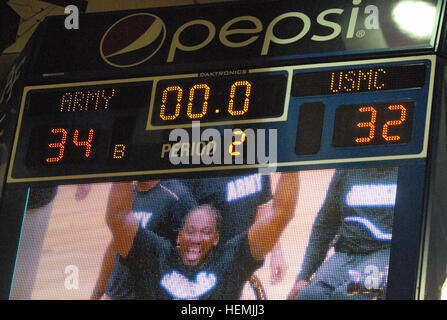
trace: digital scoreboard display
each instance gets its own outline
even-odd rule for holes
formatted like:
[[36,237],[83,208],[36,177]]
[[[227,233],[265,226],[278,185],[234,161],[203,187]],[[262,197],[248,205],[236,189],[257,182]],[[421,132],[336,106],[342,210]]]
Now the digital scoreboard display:
[[[393,265],[400,253],[411,254],[403,239],[409,223],[419,218],[408,213],[419,196],[406,200],[409,194],[421,195],[412,179],[421,179],[427,153],[435,59],[432,55],[401,58],[216,71],[86,82],[25,86],[7,179],[8,185],[25,186],[26,196],[21,236],[9,299],[213,299],[384,299],[399,287],[399,275]],[[280,237],[273,225],[264,230],[257,216],[273,217],[271,213],[288,215]],[[340,281],[344,284],[324,297],[319,282]],[[132,275],[132,282],[122,282],[123,273]],[[359,260],[350,263],[345,257],[353,255]],[[58,280],[57,272],[66,273],[63,281]],[[276,283],[283,283],[283,289],[275,289]],[[292,275],[285,277],[285,265]],[[82,285],[75,280],[82,274]],[[332,270],[329,280],[325,270]],[[104,271],[112,265],[110,274]]]
[[[9,179],[19,181],[36,178],[49,179],[66,176],[74,177],[78,174],[110,173],[135,170],[139,173],[148,171],[173,169],[167,160],[157,163],[142,158],[153,158],[154,153],[165,160],[169,157],[192,156],[195,148],[197,154],[216,152],[217,144],[209,145],[212,140],[180,145],[166,144],[171,130],[181,129],[192,134],[194,122],[204,129],[213,127],[220,131],[231,130],[232,140],[221,143],[218,151],[235,159],[241,152],[234,150],[239,144],[246,157],[241,160],[246,161],[249,154],[246,130],[250,128],[264,129],[275,128],[282,136],[287,131],[287,140],[279,136],[278,145],[285,159],[299,163],[303,156],[319,159],[328,151],[337,159],[355,149],[367,156],[378,151],[373,146],[383,146],[379,153],[385,156],[399,153],[399,148],[418,155],[425,145],[414,122],[426,123],[428,109],[420,107],[420,99],[426,97],[427,75],[431,68],[430,63],[406,60],[394,63],[381,63],[369,62],[357,65],[336,67],[329,64],[323,67],[299,66],[243,70],[223,73],[219,76],[211,76],[207,73],[121,80],[86,84],[31,87],[26,88],[21,110],[18,134],[13,152],[14,164],[9,171]],[[41,167],[49,168],[42,172]]]

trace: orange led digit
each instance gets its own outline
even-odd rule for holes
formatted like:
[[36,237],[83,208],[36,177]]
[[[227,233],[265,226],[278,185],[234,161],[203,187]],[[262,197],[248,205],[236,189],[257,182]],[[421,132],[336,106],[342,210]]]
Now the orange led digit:
[[401,105],[391,105],[387,108],[390,110],[400,110],[400,118],[399,120],[395,120],[389,121],[384,125],[382,134],[383,138],[387,141],[397,141],[401,139],[400,135],[389,136],[388,133],[389,126],[398,126],[402,124],[406,120],[407,110],[404,106],[400,104]]
[[[165,89],[164,90],[162,96],[162,103],[160,111],[160,118],[164,120],[172,120],[176,119],[179,115],[180,113],[180,109],[181,105],[180,105],[182,98],[183,91],[181,87],[177,86],[170,86]],[[177,91],[177,101],[174,115],[166,115],[165,113],[167,97],[169,92],[174,92]]]
[[65,146],[67,138],[67,132],[65,129],[61,128],[56,128],[51,130],[51,133],[56,134],[61,134],[61,138],[60,142],[52,143],[51,142],[48,146],[51,148],[59,148],[59,153],[57,157],[53,157],[47,158],[44,160],[48,163],[53,163],[58,162],[63,158],[65,150]]
[[362,122],[357,124],[357,127],[361,128],[365,128],[369,127],[370,128],[368,137],[364,137],[358,138],[355,139],[356,143],[367,143],[371,141],[374,138],[375,134],[375,125],[377,118],[377,111],[372,107],[362,107],[357,110],[360,112],[371,112],[371,118],[370,122]]
[[[209,94],[210,96],[210,87],[206,84],[195,84],[190,90],[188,107],[187,110],[187,116],[191,119],[201,119],[207,113]],[[194,99],[196,90],[205,90],[204,95],[204,100],[202,105],[202,109],[200,113],[194,113],[192,112],[193,104]]]
[[[236,81],[231,87],[230,94],[230,98],[228,106],[228,112],[230,115],[237,116],[243,115],[248,111],[250,102],[251,88],[252,87],[250,82],[246,81]],[[238,87],[243,87],[241,86],[245,86],[245,96],[243,108],[242,110],[234,110],[234,99],[237,86]]]
[[226,74],[227,72],[200,73],[198,77],[172,78],[158,80],[153,89],[154,101],[151,102],[151,109],[148,127],[157,128],[179,126],[189,126],[192,120],[211,123],[245,120],[252,122],[257,122],[261,119],[280,117],[283,113],[285,106],[287,84],[288,78],[284,71],[247,74],[245,70],[232,74]]
[[80,141],[78,140],[79,134],[79,130],[75,130],[73,140],[74,145],[78,147],[85,147],[85,157],[88,158],[89,158],[91,154],[91,150],[92,146],[91,144],[93,140],[94,130],[90,128],[88,138],[86,141]]

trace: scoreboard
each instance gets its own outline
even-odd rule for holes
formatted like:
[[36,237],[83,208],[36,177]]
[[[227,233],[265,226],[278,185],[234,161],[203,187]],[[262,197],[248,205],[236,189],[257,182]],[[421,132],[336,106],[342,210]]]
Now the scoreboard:
[[[426,156],[428,122],[430,115],[435,58],[431,56],[359,61],[354,63],[336,63],[243,70],[241,75],[202,77],[197,74],[173,75],[165,77],[124,79],[86,83],[32,86],[24,88],[17,132],[20,131],[12,150],[13,165],[8,171],[8,180],[15,182],[75,178],[77,173],[87,177],[99,174],[106,176],[129,175],[157,172],[175,172],[178,166],[160,160],[177,157],[186,152],[181,144],[174,147],[168,144],[170,131],[177,128],[191,131],[194,121],[204,128],[213,127],[222,131],[237,127],[248,129],[276,129],[278,137],[278,157],[276,165],[283,166],[306,163],[329,163],[342,160],[350,162],[354,159],[366,161],[381,157],[391,159],[404,155],[413,159]],[[199,141],[197,147],[189,145],[187,154],[208,152],[203,150],[204,141]],[[190,164],[190,169],[212,170],[217,166],[204,166]],[[230,147],[236,148],[232,140],[228,145],[222,144],[221,153],[225,155]],[[235,163],[239,160],[253,166],[261,164],[242,159],[240,155],[231,161]],[[248,145],[245,132],[236,137]],[[155,152],[160,156],[150,161],[146,155]]]
[[[324,1],[320,5],[270,1],[158,8],[80,16],[80,30],[65,30],[62,16],[45,19],[10,73],[1,99],[7,126],[0,143],[5,156],[1,160],[0,296],[5,299],[88,299],[98,288],[102,261],[113,238],[106,223],[118,182],[135,186],[132,213],[140,222],[140,229],[158,221],[149,201],[146,208],[135,208],[140,193],[149,197],[155,189],[139,193],[137,185],[145,181],[161,180],[160,184],[183,183],[200,202],[212,203],[221,211],[227,230],[221,232],[220,244],[226,249],[223,235],[246,231],[257,222],[243,223],[248,205],[252,215],[274,207],[280,197],[291,198],[294,213],[277,244],[282,248],[288,277],[279,278],[283,289],[278,295],[269,283],[268,274],[286,272],[279,266],[264,264],[247,281],[237,298],[280,299],[440,299],[447,257],[442,252],[442,212],[446,205],[441,194],[447,180],[445,133],[445,32],[442,28],[445,1],[355,1],[351,3]],[[226,276],[215,270],[216,286],[198,289],[193,276],[187,281],[198,293],[179,292],[169,285],[173,275],[160,273],[158,280],[162,288],[158,296],[138,282],[133,298],[214,299]],[[405,32],[398,20],[398,7],[408,5],[431,12],[432,27],[424,36]],[[326,296],[317,290],[318,281],[343,283]],[[345,255],[352,255],[359,261],[343,269],[337,266]],[[65,273],[65,280],[44,278],[54,272]],[[281,182],[294,176],[298,185],[281,186]],[[308,286],[299,292],[294,289],[302,279]],[[85,280],[79,288],[78,273]],[[320,250],[321,262],[313,257]],[[273,261],[273,250],[265,261]],[[111,295],[109,282],[105,294]]]

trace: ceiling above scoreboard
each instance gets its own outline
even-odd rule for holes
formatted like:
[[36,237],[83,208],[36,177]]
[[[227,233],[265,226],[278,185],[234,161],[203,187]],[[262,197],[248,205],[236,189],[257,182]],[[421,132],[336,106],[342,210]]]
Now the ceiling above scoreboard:
[[280,0],[276,1],[226,3],[210,5],[156,8],[103,14],[87,14],[81,17],[78,30],[67,30],[64,26],[65,16],[48,18],[42,26],[40,35],[36,35],[38,44],[34,52],[29,74],[52,76],[86,75],[100,71],[102,76],[114,73],[143,73],[162,74],[175,69],[175,73],[187,71],[188,64],[200,62],[202,67],[208,66],[212,69],[232,61],[232,65],[246,65],[248,61],[254,66],[270,62],[316,57],[422,49],[432,50],[436,45],[438,20],[441,14],[442,1],[435,0],[423,1],[390,1],[368,0],[339,1],[327,0],[307,3],[304,7],[300,1]]

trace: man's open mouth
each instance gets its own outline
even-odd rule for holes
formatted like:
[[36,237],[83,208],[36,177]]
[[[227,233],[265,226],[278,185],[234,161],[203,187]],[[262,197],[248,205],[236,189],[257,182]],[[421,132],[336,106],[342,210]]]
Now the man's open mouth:
[[185,257],[187,262],[192,263],[196,262],[200,259],[201,255],[201,250],[199,246],[192,246],[191,248],[190,246],[186,252]]

